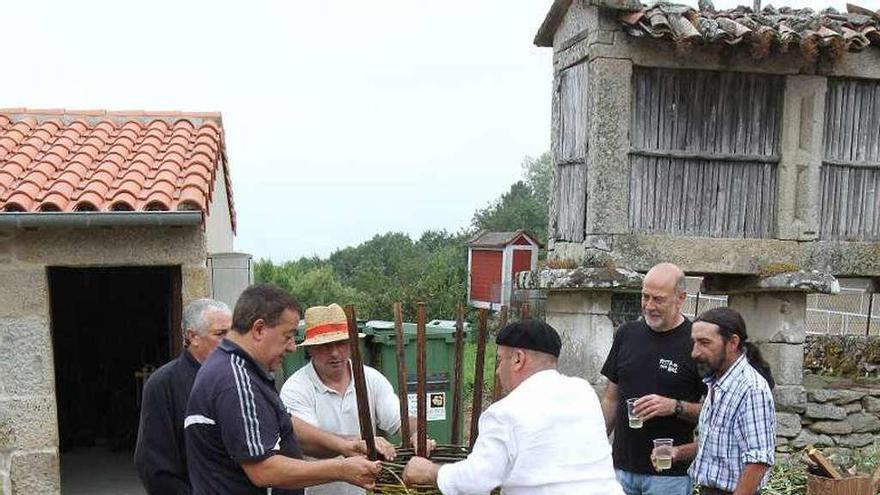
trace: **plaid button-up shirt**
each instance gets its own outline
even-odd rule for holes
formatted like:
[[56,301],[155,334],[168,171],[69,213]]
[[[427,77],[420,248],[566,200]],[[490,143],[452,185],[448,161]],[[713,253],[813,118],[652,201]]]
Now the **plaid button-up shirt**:
[[[775,436],[775,409],[771,391],[765,379],[747,362],[746,355],[741,355],[721,378],[716,380],[712,377],[704,379],[709,390],[709,395],[703,406],[699,420],[699,443],[696,457],[689,470],[689,474],[696,484],[732,492],[736,487],[745,464],[759,463],[772,466],[774,462]],[[761,482],[761,487],[765,486],[770,474],[769,469]]]

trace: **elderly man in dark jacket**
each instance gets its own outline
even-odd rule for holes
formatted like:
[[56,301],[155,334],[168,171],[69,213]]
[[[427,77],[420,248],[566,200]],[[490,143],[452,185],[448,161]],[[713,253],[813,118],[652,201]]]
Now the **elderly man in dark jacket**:
[[184,440],[184,421],[187,402],[198,369],[230,329],[233,315],[225,303],[209,299],[199,299],[188,305],[183,315],[183,336],[186,347],[179,357],[163,366],[151,375],[144,387],[139,428],[134,460],[141,480],[149,495],[188,495],[192,492],[187,471]]

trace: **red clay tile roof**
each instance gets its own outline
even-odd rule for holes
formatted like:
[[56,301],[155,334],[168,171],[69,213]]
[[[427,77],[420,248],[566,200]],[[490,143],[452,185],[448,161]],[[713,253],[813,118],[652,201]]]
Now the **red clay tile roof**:
[[816,48],[830,48],[845,51],[860,51],[871,45],[880,46],[880,11],[874,12],[851,4],[847,4],[848,12],[841,13],[829,8],[817,13],[810,9],[775,8],[769,5],[758,12],[743,6],[727,10],[714,10],[707,1],[704,10],[696,10],[688,6],[662,3],[636,12],[620,14],[620,19],[625,31],[632,36],[645,36],[668,39],[675,42],[724,43],[732,45],[742,43],[767,45],[771,43],[779,47],[779,51],[785,52],[792,46],[808,44]]
[[212,199],[215,175],[222,163],[233,229],[235,218],[230,180],[226,161],[221,116],[217,113],[75,111],[55,110],[0,109],[0,210],[8,212],[72,211],[155,211],[196,210],[207,213]]
[[[836,52],[859,51],[871,46],[880,47],[880,13],[848,3],[845,14],[829,8],[818,12],[809,9],[775,8],[769,5],[757,12],[748,7],[741,7],[725,10],[716,10],[710,0],[699,0],[700,9],[660,1],[652,6],[645,6],[638,0],[596,0],[604,8],[618,11],[618,18],[624,31],[631,36],[671,40],[676,43],[745,45],[753,47],[753,53],[767,55],[772,48],[783,54],[794,46],[809,55],[819,49],[828,49]],[[553,47],[553,37],[572,0],[555,0],[534,40],[536,46]]]

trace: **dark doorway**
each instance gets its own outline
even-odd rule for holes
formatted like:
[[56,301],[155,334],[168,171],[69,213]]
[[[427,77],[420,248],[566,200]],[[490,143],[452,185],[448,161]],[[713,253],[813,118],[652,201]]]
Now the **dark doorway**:
[[62,470],[62,490],[65,484],[65,452],[73,459],[85,449],[91,451],[116,452],[131,459],[137,433],[141,387],[149,371],[168,361],[179,348],[180,290],[180,267],[48,268],[55,377]]

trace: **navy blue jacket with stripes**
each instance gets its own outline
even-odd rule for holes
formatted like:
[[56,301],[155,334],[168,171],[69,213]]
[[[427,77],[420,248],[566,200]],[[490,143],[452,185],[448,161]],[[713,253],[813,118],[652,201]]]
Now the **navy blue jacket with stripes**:
[[[282,403],[274,385],[274,377],[267,372],[240,347],[225,338],[198,371],[188,403],[185,424],[185,433],[188,469],[194,495],[233,494],[238,495],[264,494],[268,491],[252,484],[240,464],[259,461],[276,454],[301,459],[302,453],[294,433],[290,417]],[[303,490],[285,490],[273,489],[271,494],[302,494]]]

